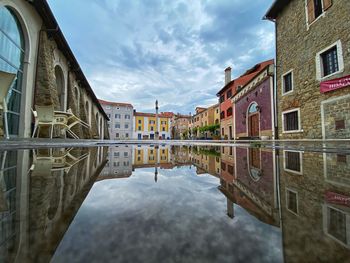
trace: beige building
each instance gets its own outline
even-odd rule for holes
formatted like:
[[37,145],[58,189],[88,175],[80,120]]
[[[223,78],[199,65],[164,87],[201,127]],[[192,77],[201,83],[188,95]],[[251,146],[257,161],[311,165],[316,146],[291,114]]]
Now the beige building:
[[265,18],[275,22],[277,51],[276,62],[277,94],[278,108],[278,134],[280,139],[290,139],[315,138],[319,139],[350,138],[350,53],[349,49],[350,45],[350,1],[336,0],[296,0],[292,1],[276,0],[267,13]]
[[204,139],[209,139],[219,135],[219,127],[216,131],[212,131],[208,129],[201,132],[201,128],[208,128],[211,126],[216,125],[214,124],[220,125],[220,121],[219,104],[215,104],[207,108],[201,107],[197,107],[196,109],[196,113],[192,118],[189,125],[192,131],[192,136],[193,138]]
[[[1,20],[0,31],[2,35],[0,54],[0,72],[12,73],[15,77],[10,90],[7,95],[8,111],[7,117],[10,137],[15,138],[26,138],[31,137],[33,120],[32,109],[36,110],[34,105],[43,106],[52,105],[56,111],[70,111],[83,121],[91,126],[90,130],[76,124],[72,131],[81,138],[108,138],[107,123],[107,116],[98,101],[93,91],[79,65],[51,11],[47,2],[43,0],[30,1],[20,0],[2,0],[0,6]],[[1,112],[0,123],[0,136],[4,135],[3,118],[3,112]]]
[[175,139],[188,139],[189,137],[189,125],[191,118],[191,116],[189,115],[183,115],[178,113],[174,115],[171,127],[172,138]]

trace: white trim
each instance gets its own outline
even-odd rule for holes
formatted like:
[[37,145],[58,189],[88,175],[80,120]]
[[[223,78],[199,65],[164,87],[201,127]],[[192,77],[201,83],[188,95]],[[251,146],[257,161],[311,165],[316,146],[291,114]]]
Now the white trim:
[[[291,213],[297,216],[299,216],[299,206],[298,197],[298,193],[297,191],[287,187],[285,188],[286,198],[286,209]],[[297,207],[297,211],[296,213],[293,211],[289,209],[288,204],[288,196],[289,196],[288,192],[292,192],[292,193],[296,194],[296,201]]]
[[[302,151],[290,150],[283,150],[283,167],[285,171],[296,174],[301,175],[303,175],[303,153]],[[299,153],[300,165],[300,171],[290,170],[291,169],[286,168],[286,155],[285,153],[287,152],[295,152]]]
[[305,0],[305,8],[306,18],[306,22],[307,32],[311,26],[312,25],[317,21],[323,17],[325,17],[326,11],[325,9],[324,11],[323,0],[321,1],[322,9],[322,14],[318,16],[315,20],[310,23],[309,24],[308,9],[307,1],[309,0]]
[[[322,81],[338,74],[344,72],[344,65],[343,52],[342,47],[341,40],[338,40],[322,50],[317,53],[315,58],[316,68],[316,79],[320,81]],[[333,47],[336,47],[337,51],[338,71],[326,76],[323,76],[323,68],[321,55]]]
[[[282,133],[296,133],[303,132],[303,130],[301,128],[301,117],[300,108],[292,108],[294,109],[287,110],[282,112]],[[296,130],[292,130],[288,131],[285,130],[284,115],[291,112],[295,112],[296,110],[298,113],[298,128],[300,129]]]
[[[287,94],[293,93],[294,89],[294,69],[292,69],[288,71],[283,74],[282,74],[281,78],[282,86],[281,84],[282,88],[282,96],[289,95]],[[285,82],[284,81],[284,77],[288,75],[289,74],[291,74],[292,89],[289,91],[288,92],[284,92],[284,86]]]
[[[332,205],[325,203],[322,205],[323,223],[323,228],[324,234],[328,237],[332,239],[338,243],[346,247],[346,248],[350,248],[350,213],[340,209]],[[330,218],[327,216],[329,215],[328,210],[329,208],[337,211],[345,215],[346,225],[346,230],[345,228],[346,234],[347,244],[343,243],[341,240],[339,240],[328,232],[328,223]]]

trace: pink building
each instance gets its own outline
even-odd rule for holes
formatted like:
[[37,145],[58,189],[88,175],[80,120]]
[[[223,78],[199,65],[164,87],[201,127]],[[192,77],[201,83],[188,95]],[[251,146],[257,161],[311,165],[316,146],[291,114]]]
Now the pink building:
[[254,77],[239,88],[232,98],[232,102],[234,107],[234,126],[235,124],[234,134],[235,138],[260,138],[258,139],[264,138],[275,139],[275,122],[274,99],[274,84],[273,80],[274,70],[274,60],[269,60],[258,64],[248,71],[254,71]]

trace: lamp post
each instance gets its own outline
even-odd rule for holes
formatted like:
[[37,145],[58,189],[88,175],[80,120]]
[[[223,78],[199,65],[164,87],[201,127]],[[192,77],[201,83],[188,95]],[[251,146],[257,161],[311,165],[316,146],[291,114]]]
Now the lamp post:
[[158,120],[158,109],[159,109],[158,105],[158,101],[157,99],[155,103],[156,115],[156,123],[155,136],[155,140],[159,140],[159,136],[158,123],[159,125]]

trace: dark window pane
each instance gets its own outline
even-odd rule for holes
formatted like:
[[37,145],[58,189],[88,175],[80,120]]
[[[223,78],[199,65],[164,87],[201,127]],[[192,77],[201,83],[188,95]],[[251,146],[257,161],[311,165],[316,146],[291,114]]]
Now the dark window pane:
[[347,244],[347,240],[346,221],[346,215],[343,213],[337,210],[328,207],[329,211],[329,212],[328,233],[337,239],[346,244]]
[[284,93],[291,91],[293,87],[292,86],[292,73],[289,73],[283,77],[284,79]]
[[323,76],[327,76],[333,73],[338,71],[339,69],[338,63],[337,50],[336,46],[321,54],[323,69]]
[[298,113],[299,112],[296,111],[292,112],[284,114],[284,125],[285,131],[288,131],[299,130],[299,126]]
[[19,129],[19,116],[15,114],[12,113],[8,113],[8,120],[9,134],[12,135],[18,135]]
[[315,18],[319,17],[322,13],[323,12],[322,9],[322,0],[314,0],[314,4]]
[[300,153],[298,152],[285,152],[285,156],[286,160],[285,159],[286,167],[287,169],[299,172],[301,171]]
[[293,191],[288,191],[288,196],[287,201],[288,209],[292,211],[297,214],[298,212],[297,201],[297,197],[296,193],[292,192]]

